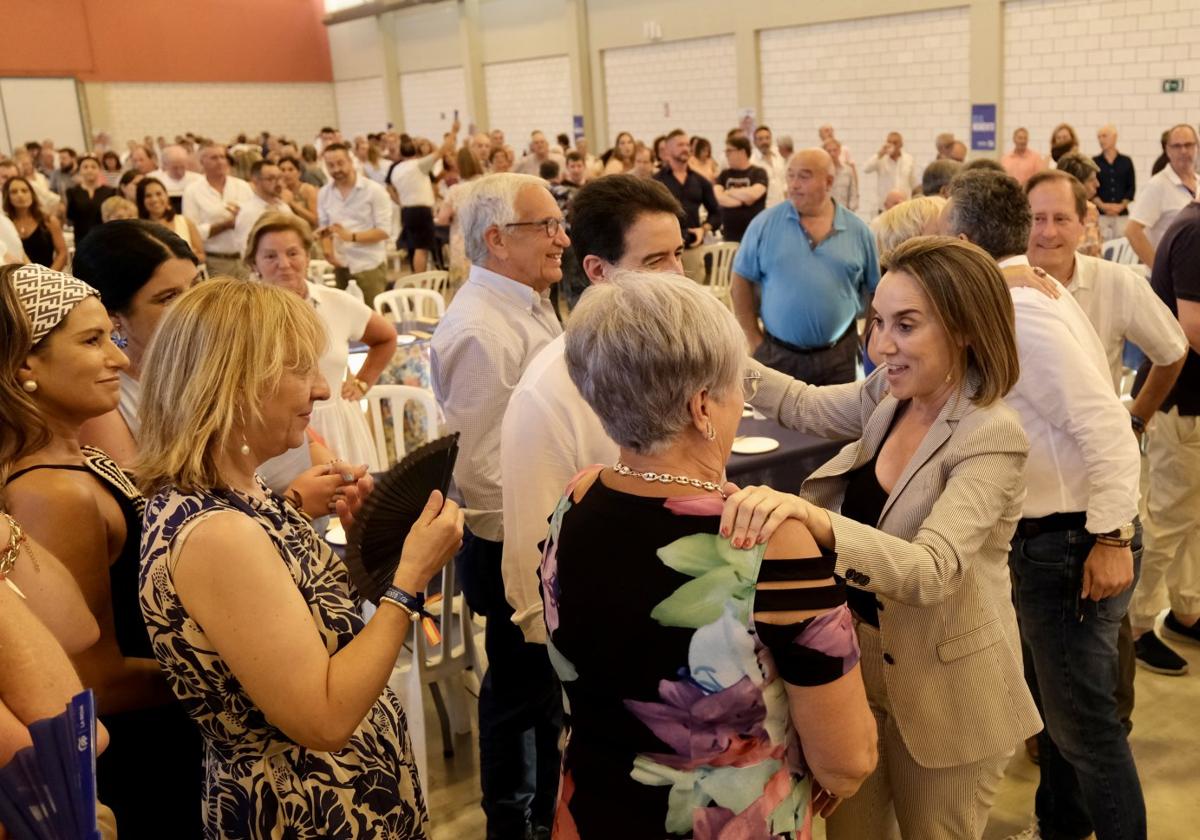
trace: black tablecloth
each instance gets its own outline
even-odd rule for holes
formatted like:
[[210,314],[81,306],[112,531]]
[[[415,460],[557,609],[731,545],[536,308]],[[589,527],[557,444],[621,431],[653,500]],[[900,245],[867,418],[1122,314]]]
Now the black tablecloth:
[[773,421],[743,418],[739,426],[738,436],[761,436],[773,438],[780,442],[780,447],[770,452],[753,455],[732,454],[727,465],[727,478],[740,486],[753,485],[766,485],[783,492],[798,493],[802,483],[808,475],[831,458],[846,443],[833,441],[784,428]]

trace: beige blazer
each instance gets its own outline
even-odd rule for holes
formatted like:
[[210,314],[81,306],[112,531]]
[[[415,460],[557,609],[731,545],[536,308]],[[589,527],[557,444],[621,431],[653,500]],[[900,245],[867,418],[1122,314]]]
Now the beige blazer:
[[805,481],[801,495],[831,512],[838,574],[877,595],[886,682],[894,718],[909,753],[923,767],[942,768],[966,764],[1009,752],[1043,725],[1025,682],[1008,567],[1010,543],[1025,495],[1023,471],[1029,444],[1015,412],[1001,402],[980,409],[968,400],[978,381],[973,375],[946,404],[891,491],[876,529],[839,515],[847,483],[846,474],[870,460],[881,445],[900,402],[887,393],[883,372],[857,383],[816,388],[756,364],[764,376],[754,406],[787,427],[830,438],[855,439]]

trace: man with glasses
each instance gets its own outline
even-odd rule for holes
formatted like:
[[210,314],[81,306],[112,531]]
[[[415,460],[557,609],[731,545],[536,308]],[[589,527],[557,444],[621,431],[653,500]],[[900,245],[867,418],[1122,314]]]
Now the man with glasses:
[[530,360],[563,332],[548,293],[562,278],[562,255],[570,243],[558,205],[541,178],[501,172],[477,180],[458,212],[471,271],[433,335],[431,361],[432,384],[450,430],[460,432],[455,480],[465,502],[467,531],[457,561],[468,606],[487,617],[485,645],[489,663],[479,697],[480,773],[488,840],[549,836],[556,803],[560,755],[557,746],[562,722],[561,691],[544,646],[527,643],[511,619],[513,612],[506,599],[501,567],[505,540],[502,490],[501,425],[510,397]]
[[1138,194],[1131,208],[1124,234],[1144,265],[1154,267],[1157,245],[1178,212],[1198,197],[1196,163],[1198,139],[1196,128],[1187,124],[1181,124],[1172,128],[1167,134],[1166,149],[1169,165],[1152,178]]
[[[723,237],[727,242],[739,242],[753,218],[765,209],[772,176],[767,170],[750,162],[751,144],[745,137],[735,136],[726,141],[725,155],[728,166],[718,174],[714,187],[715,194],[722,207]],[[786,174],[786,166],[779,169],[781,180]]]
[[283,198],[283,185],[281,172],[277,165],[266,160],[258,160],[252,166],[250,172],[250,183],[251,193],[239,207],[234,225],[234,238],[240,255],[244,253],[248,244],[249,234],[260,217],[267,212],[276,212],[288,215],[293,215],[291,208]]

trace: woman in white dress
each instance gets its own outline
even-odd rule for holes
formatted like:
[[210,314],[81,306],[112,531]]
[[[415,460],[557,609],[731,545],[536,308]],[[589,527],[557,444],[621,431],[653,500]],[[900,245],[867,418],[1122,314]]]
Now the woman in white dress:
[[[262,216],[250,233],[245,259],[250,268],[262,281],[285,288],[310,301],[325,327],[329,341],[319,363],[320,369],[330,388],[331,398],[315,403],[311,424],[332,451],[351,464],[367,464],[373,472],[386,468],[377,460],[373,439],[360,403],[394,354],[397,342],[397,331],[391,323],[345,291],[307,282],[309,255],[313,241],[311,229],[301,218],[268,212]],[[369,347],[366,359],[356,375],[348,369],[349,343],[360,340]]]

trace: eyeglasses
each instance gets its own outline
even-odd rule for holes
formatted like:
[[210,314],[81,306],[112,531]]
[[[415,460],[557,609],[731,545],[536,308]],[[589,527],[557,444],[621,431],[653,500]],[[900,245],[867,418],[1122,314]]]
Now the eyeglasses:
[[548,218],[543,220],[527,222],[509,223],[504,227],[541,227],[544,231],[547,237],[553,239],[563,227],[563,220],[558,218]]
[[755,370],[745,372],[742,380],[743,394],[745,402],[751,402],[757,394],[762,378],[761,372]]

